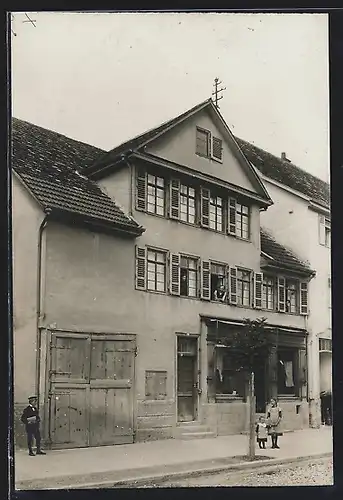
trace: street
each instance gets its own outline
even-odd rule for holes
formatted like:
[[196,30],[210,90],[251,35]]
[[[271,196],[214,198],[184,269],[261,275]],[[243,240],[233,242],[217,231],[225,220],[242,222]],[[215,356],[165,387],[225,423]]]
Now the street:
[[280,466],[268,467],[251,472],[247,471],[241,472],[222,472],[218,474],[208,475],[203,475],[199,477],[190,477],[183,480],[178,480],[167,482],[160,482],[157,484],[148,484],[142,487],[196,487],[237,486],[303,486],[312,486],[333,485],[333,463],[332,458],[321,458],[308,460],[292,465],[287,464]]

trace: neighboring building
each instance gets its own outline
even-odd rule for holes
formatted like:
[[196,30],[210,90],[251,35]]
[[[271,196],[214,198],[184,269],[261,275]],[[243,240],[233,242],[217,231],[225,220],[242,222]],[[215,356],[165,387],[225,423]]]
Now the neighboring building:
[[200,432],[210,436],[242,432],[247,429],[246,379],[232,369],[232,354],[222,341],[243,326],[243,318],[265,318],[274,346],[264,366],[255,367],[257,410],[263,412],[270,396],[280,396],[286,427],[291,430],[308,426],[306,352],[308,284],[313,275],[311,268],[260,227],[260,210],[268,209],[272,201],[259,177],[241,151],[226,124],[212,102],[208,100],[167,123],[122,145],[107,153],[28,123],[13,119],[13,265],[15,376],[14,391],[17,445],[21,442],[21,428],[17,418],[30,392],[38,392],[46,444],[55,447],[94,446],[173,437]]
[[279,242],[286,246],[290,247],[316,271],[316,277],[310,282],[309,295],[309,312],[307,326],[309,334],[308,341],[309,363],[309,396],[311,420],[311,425],[315,427],[319,426],[325,415],[320,410],[320,394],[332,392],[331,292],[331,228],[330,205],[330,189],[329,184],[301,169],[290,162],[284,153],[278,158],[243,140],[236,139],[245,155],[258,170],[264,183],[274,202],[273,206],[261,215],[261,223],[272,231]]

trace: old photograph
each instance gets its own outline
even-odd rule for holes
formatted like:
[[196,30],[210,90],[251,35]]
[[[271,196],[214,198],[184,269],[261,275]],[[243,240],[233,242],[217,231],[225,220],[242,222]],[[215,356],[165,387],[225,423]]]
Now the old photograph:
[[9,12],[10,90],[10,196],[11,200],[14,481],[16,490],[66,489],[333,485],[331,285],[331,233],[329,140],[329,67],[328,14],[199,12],[40,12]]

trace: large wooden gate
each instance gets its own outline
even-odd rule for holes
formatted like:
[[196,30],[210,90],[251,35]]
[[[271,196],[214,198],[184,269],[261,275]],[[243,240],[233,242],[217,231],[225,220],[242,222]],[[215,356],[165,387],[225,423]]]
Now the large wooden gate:
[[133,425],[134,370],[135,350],[135,337],[131,335],[109,335],[55,332],[51,334],[49,377],[49,438],[52,448],[97,446],[104,445],[132,443],[134,434]]

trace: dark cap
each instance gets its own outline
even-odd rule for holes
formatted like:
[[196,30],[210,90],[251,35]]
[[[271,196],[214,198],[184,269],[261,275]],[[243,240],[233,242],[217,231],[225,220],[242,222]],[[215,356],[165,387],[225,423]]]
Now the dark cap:
[[28,399],[29,401],[33,399],[37,399],[37,396],[30,396]]

